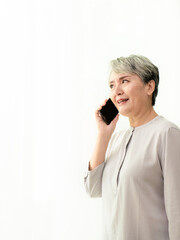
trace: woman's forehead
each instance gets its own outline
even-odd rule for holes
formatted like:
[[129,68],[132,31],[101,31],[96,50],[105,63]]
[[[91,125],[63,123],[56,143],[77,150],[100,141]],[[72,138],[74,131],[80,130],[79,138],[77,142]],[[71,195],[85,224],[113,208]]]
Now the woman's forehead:
[[125,79],[123,78],[131,77],[135,75],[137,74],[135,74],[126,72],[122,73],[117,73],[112,71],[110,75],[109,82],[120,80]]

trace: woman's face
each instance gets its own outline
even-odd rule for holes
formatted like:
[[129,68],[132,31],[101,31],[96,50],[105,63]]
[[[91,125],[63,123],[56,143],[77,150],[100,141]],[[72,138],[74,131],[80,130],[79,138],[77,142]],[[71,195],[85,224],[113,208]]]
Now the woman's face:
[[120,114],[121,114],[128,117],[134,117],[139,114],[141,114],[150,106],[152,107],[151,101],[152,89],[150,95],[150,89],[149,84],[144,84],[140,77],[138,75],[129,73],[118,73],[112,72],[110,76],[109,84],[110,88],[110,97],[118,109]]

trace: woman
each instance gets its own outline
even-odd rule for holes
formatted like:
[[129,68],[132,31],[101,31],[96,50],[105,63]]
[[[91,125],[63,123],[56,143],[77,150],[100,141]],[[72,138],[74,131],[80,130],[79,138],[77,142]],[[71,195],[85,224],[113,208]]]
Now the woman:
[[103,240],[180,240],[180,131],[177,126],[156,113],[153,107],[158,93],[159,75],[158,68],[145,57],[137,55],[132,55],[128,57],[122,57],[112,61],[111,64],[112,69],[109,82],[111,99],[119,110],[119,114],[128,117],[130,126],[126,131],[117,132],[113,134],[119,116],[117,115],[110,125],[106,125],[99,114],[99,110],[105,105],[107,100],[97,109],[95,113],[98,130],[98,135],[94,151],[91,159],[89,163],[89,168],[85,177],[85,188],[91,197],[102,197],[103,211]]

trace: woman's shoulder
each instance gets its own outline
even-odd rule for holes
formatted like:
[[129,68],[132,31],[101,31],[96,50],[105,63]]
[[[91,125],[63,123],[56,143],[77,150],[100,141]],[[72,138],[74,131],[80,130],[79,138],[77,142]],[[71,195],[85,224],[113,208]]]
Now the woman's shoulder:
[[167,139],[171,138],[172,140],[177,138],[180,139],[180,129],[176,124],[162,116],[161,115],[156,123],[153,128],[154,136],[159,136],[163,143],[164,142],[166,138]]
[[177,129],[175,130],[180,131],[180,129],[176,124],[162,116],[159,116],[159,118],[156,125],[157,131],[159,128],[159,131],[167,132],[171,129]]

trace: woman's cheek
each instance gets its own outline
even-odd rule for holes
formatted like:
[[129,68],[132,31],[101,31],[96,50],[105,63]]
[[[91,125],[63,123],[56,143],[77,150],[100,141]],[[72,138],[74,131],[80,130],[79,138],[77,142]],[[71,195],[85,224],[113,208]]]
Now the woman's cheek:
[[116,105],[116,100],[114,95],[112,94],[110,94],[110,97],[113,103]]

